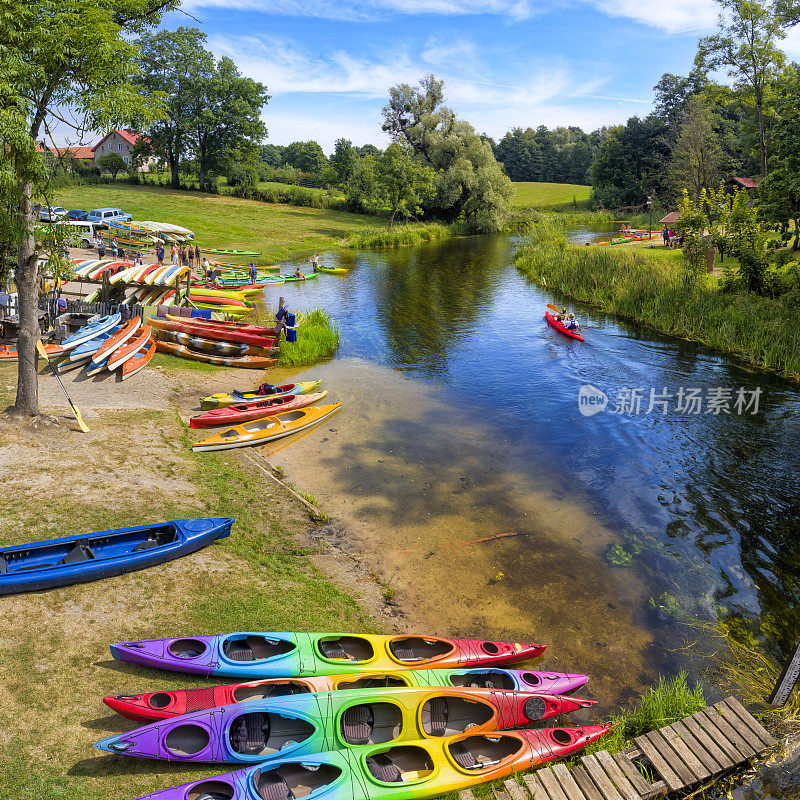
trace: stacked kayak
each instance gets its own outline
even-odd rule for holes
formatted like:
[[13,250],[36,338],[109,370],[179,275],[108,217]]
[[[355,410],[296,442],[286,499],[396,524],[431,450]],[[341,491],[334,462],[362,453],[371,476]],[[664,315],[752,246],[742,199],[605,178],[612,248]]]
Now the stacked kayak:
[[[19,356],[17,348],[14,344],[0,347],[0,362],[9,361],[18,361]],[[57,356],[62,355],[65,351],[61,345],[48,344],[44,346],[45,351],[48,356]]]
[[205,675],[237,675],[261,678],[244,683],[103,698],[105,703],[124,717],[149,725],[99,740],[96,748],[114,754],[189,763],[238,764],[239,771],[199,780],[145,796],[167,800],[287,800],[316,793],[347,800],[430,797],[500,778],[573,754],[608,731],[610,724],[527,728],[563,714],[591,708],[595,702],[564,695],[586,683],[586,676],[504,668],[541,655],[544,645],[407,635],[378,636],[365,633],[244,633],[124,642],[110,645],[114,658],[138,665]]
[[[175,305],[179,297],[176,293],[176,283],[183,281],[191,269],[187,266],[169,264],[163,265],[135,265],[129,261],[114,259],[93,260],[80,259],[70,262],[73,269],[73,280],[102,281],[107,277],[111,284],[123,282],[127,287],[133,287],[133,291],[125,297],[127,302],[147,304]],[[99,289],[92,291],[83,298],[87,302],[93,302],[99,295]]]
[[233,521],[229,518],[200,519],[175,520],[165,523],[105,531],[0,548],[0,595],[40,590],[103,578],[145,568],[194,552],[215,540],[229,535]]

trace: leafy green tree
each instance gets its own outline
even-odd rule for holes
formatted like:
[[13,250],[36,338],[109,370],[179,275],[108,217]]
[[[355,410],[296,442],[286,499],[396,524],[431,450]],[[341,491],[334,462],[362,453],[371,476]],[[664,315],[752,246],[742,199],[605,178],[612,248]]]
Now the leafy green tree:
[[377,160],[375,172],[379,195],[390,210],[389,230],[391,230],[396,214],[406,219],[421,213],[423,202],[435,194],[435,172],[429,167],[425,166],[414,160],[408,148],[396,143],[389,146]]
[[720,7],[718,34],[700,39],[696,65],[698,69],[726,68],[729,76],[735,80],[738,87],[747,89],[756,108],[761,175],[766,178],[768,170],[768,152],[767,129],[765,118],[765,103],[770,84],[786,59],[778,46],[778,42],[785,37],[785,20],[772,0],[715,0]]
[[261,158],[265,163],[274,168],[281,167],[284,163],[285,147],[272,144],[266,144],[261,146]]
[[38,377],[36,369],[36,343],[39,338],[38,316],[39,250],[34,235],[35,218],[34,201],[47,189],[47,171],[44,157],[34,147],[55,119],[82,132],[140,125],[160,113],[158,100],[145,98],[134,83],[137,72],[137,48],[131,39],[160,22],[162,13],[177,6],[176,0],[96,0],[89,4],[75,0],[27,0],[0,0],[0,140],[0,189],[9,218],[5,227],[18,249],[15,277],[18,290],[20,323],[17,393],[14,410],[23,415],[38,415]]
[[203,99],[202,94],[214,71],[214,56],[203,47],[207,36],[196,28],[180,27],[175,31],[161,30],[155,33],[146,33],[138,40],[141,72],[136,81],[143,94],[162,99],[167,113],[148,127],[146,132],[154,151],[165,159],[170,168],[172,188],[179,188],[181,167],[185,158],[191,155],[194,112]]
[[366,144],[359,146],[355,147],[356,152],[359,157],[363,158],[370,155],[376,158],[382,153],[379,148],[372,144]]
[[705,234],[707,220],[705,212],[706,198],[706,190],[702,187],[697,198],[693,198],[684,188],[682,202],[680,206],[680,218],[676,224],[683,237],[682,251],[684,270],[684,279],[687,284],[691,284],[697,281],[702,274],[706,272],[713,251],[711,236]]
[[321,146],[315,141],[308,141],[304,142],[298,141],[292,143],[285,148],[284,155],[284,159],[285,163],[304,172],[319,173],[324,169],[327,164],[327,159]]
[[507,133],[494,149],[496,159],[502,163],[506,173],[512,181],[542,181],[542,154],[533,129],[516,127]]
[[739,260],[739,270],[747,288],[752,291],[761,292],[764,285],[764,274],[768,264],[764,248],[763,234],[755,208],[748,193],[743,189],[736,192],[733,198],[728,224],[728,231],[731,236],[730,252]]
[[684,116],[675,145],[672,150],[668,170],[668,180],[674,194],[678,195],[685,190],[693,201],[698,201],[702,191],[718,183],[721,177],[722,154],[717,137],[712,124],[711,114],[707,105],[698,94],[687,100]]
[[370,154],[356,161],[352,174],[345,187],[345,200],[348,207],[353,211],[373,213],[377,210],[380,200],[380,188],[378,184],[376,158]]
[[200,189],[207,188],[211,175],[222,174],[233,158],[244,159],[251,163],[258,161],[258,146],[266,134],[266,128],[261,118],[261,110],[270,98],[263,85],[249,78],[243,77],[231,59],[223,56],[215,65],[212,57],[210,70],[198,76],[198,82],[190,96],[188,107],[190,119],[186,131],[197,160]]
[[469,124],[457,118],[452,110],[444,105],[443,82],[428,74],[416,88],[403,83],[389,89],[389,104],[383,108],[384,122],[383,129],[396,142],[409,145],[417,158],[437,172],[437,193],[425,209],[450,220],[463,216],[477,231],[499,230],[504,224],[512,191],[511,183],[496,161],[490,144],[482,139]]
[[110,173],[115,180],[119,173],[127,170],[128,166],[122,157],[114,152],[101,157],[96,160],[96,164],[102,171]]
[[352,175],[357,161],[359,157],[356,150],[350,140],[343,138],[338,138],[335,143],[334,152],[330,159],[330,167],[332,168],[335,182],[341,185],[345,185]]

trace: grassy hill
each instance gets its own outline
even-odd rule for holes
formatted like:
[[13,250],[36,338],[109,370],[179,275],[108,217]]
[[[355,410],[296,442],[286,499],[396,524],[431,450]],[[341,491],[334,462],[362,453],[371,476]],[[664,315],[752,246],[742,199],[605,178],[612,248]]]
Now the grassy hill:
[[535,182],[513,182],[514,192],[515,192],[512,204],[518,207],[531,207],[539,209],[554,209],[572,206],[574,200],[580,207],[585,206],[590,197],[591,187],[582,185]]
[[66,187],[56,191],[53,202],[68,209],[79,208],[88,210],[101,207],[118,207],[131,214],[135,220],[150,220],[173,223],[191,229],[201,246],[243,250],[253,250],[263,253],[257,260],[261,263],[280,261],[292,255],[338,245],[346,238],[363,228],[375,225],[375,218],[339,211],[270,204],[197,192],[177,191],[165,188],[119,184]]

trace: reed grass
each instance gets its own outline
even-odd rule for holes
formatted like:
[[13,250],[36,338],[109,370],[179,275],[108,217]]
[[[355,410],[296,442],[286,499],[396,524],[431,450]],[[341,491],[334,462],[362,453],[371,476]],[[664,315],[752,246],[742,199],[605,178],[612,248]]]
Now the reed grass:
[[297,341],[293,343],[281,342],[280,365],[303,366],[314,364],[331,357],[335,354],[338,348],[340,335],[338,325],[332,322],[329,316],[323,310],[317,309],[303,315],[297,326]]
[[713,276],[703,276],[697,281],[688,283],[673,261],[657,257],[648,249],[625,250],[605,247],[575,247],[567,244],[557,222],[548,218],[533,226],[527,244],[516,254],[516,265],[520,272],[539,285],[597,308],[655,328],[661,332],[698,342],[741,358],[752,364],[796,380],[800,378],[800,336],[795,309],[777,299],[766,298],[750,293],[721,291]]
[[411,224],[396,225],[392,228],[372,227],[362,229],[351,235],[346,241],[347,246],[354,249],[389,249],[412,246],[417,246],[427,242],[451,238],[454,234],[450,227],[437,223],[413,223]]

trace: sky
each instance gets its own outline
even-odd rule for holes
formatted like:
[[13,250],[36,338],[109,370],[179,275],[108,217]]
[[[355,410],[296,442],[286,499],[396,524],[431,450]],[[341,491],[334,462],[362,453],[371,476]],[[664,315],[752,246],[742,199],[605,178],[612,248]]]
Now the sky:
[[[230,55],[244,75],[265,83],[271,98],[263,113],[270,143],[284,145],[297,140],[316,139],[329,154],[338,138],[385,147],[381,112],[390,86],[400,82],[415,83],[429,72],[444,80],[447,103],[478,130],[499,140],[511,127],[577,125],[587,131],[651,111],[654,85],[666,71],[685,76],[691,69],[698,36],[714,32],[719,8],[713,0],[185,0],[181,10],[167,16],[164,27],[197,26],[206,33],[208,46],[217,56]],[[793,32],[785,49],[796,58],[800,53],[800,27]]]

